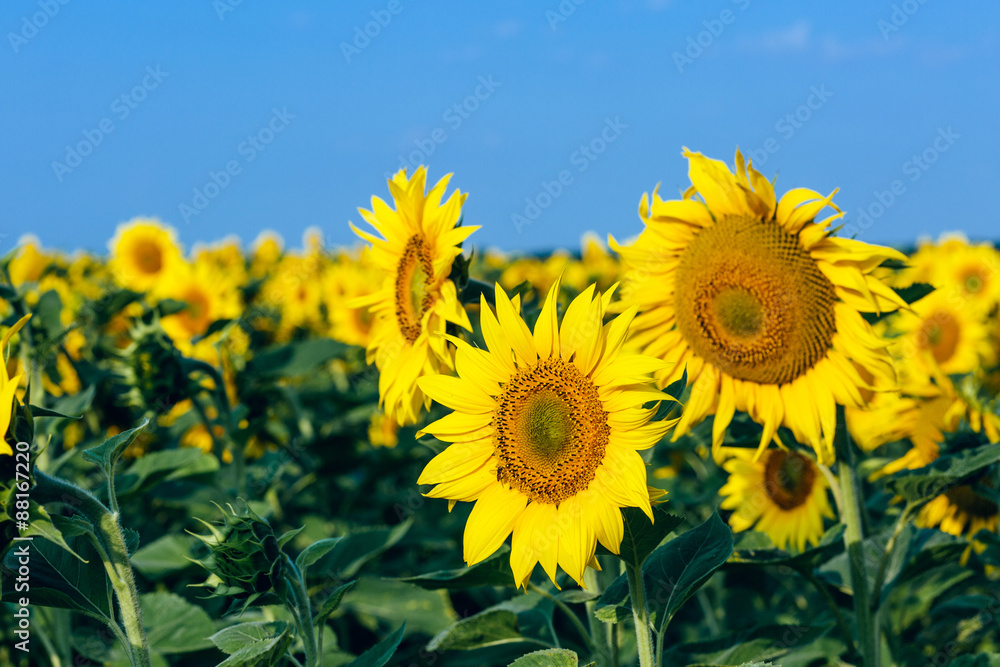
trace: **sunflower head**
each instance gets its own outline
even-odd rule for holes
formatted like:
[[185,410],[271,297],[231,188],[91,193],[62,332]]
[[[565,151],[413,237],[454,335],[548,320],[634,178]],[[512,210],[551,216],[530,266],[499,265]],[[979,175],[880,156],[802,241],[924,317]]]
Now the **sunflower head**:
[[452,367],[452,352],[442,334],[450,324],[469,329],[468,317],[458,297],[455,283],[450,278],[453,262],[462,253],[461,244],[477,227],[459,226],[462,205],[467,195],[456,191],[443,201],[450,175],[446,176],[426,192],[426,169],[420,166],[409,178],[404,168],[387,183],[396,208],[373,196],[371,210],[358,209],[362,216],[382,237],[351,227],[358,235],[370,243],[369,254],[381,277],[379,290],[346,302],[348,307],[369,309],[374,319],[367,348],[369,363],[375,362],[380,372],[380,401],[385,411],[401,424],[415,422],[421,407],[430,404],[416,384],[418,377]]
[[729,523],[735,531],[743,531],[755,527],[759,531],[766,533],[779,548],[787,548],[791,543],[801,552],[808,544],[817,544],[823,533],[823,518],[833,518],[827,494],[827,482],[814,461],[800,452],[778,449],[768,450],[759,461],[754,461],[751,452],[733,449],[724,466],[730,477],[719,493],[723,496],[721,508],[733,510]]
[[[643,197],[638,211],[646,227],[635,243],[624,248],[611,239],[626,268],[622,302],[639,306],[635,342],[647,353],[672,363],[657,375],[661,387],[680,378],[686,367],[693,394],[675,433],[676,439],[709,414],[714,414],[713,451],[718,459],[726,430],[736,410],[745,411],[763,427],[760,450],[768,445],[780,424],[789,427],[799,441],[814,446],[822,463],[832,462],[836,404],[863,405],[860,369],[874,377],[892,378],[892,367],[883,341],[876,337],[859,313],[890,311],[906,304],[872,272],[886,259],[905,259],[895,251],[833,236],[829,225],[842,215],[829,196],[800,187],[777,199],[772,184],[736,153],[735,174],[723,163],[686,150],[692,186],[680,200],[663,201],[657,193]],[[828,206],[836,212],[818,223],[815,218]]]
[[580,583],[588,563],[596,567],[594,556],[597,541],[617,554],[624,534],[621,507],[639,507],[652,518],[645,464],[637,451],[654,446],[673,423],[651,420],[656,410],[644,405],[670,398],[653,387],[650,374],[663,367],[663,362],[622,349],[635,312],[632,308],[605,325],[604,316],[612,295],[597,293],[593,284],[569,304],[560,325],[556,310],[560,286],[558,280],[550,289],[532,332],[518,313],[519,300],[511,301],[497,284],[495,316],[484,298],[480,303],[482,332],[488,349],[478,349],[455,337],[457,377],[438,375],[421,378],[420,386],[427,395],[455,411],[422,431],[452,444],[427,465],[417,483],[435,485],[426,496],[476,502],[464,531],[465,561],[471,565],[489,556],[513,533],[511,564],[517,585],[524,585],[538,561],[555,583],[557,565]]
[[991,365],[995,360],[995,347],[984,317],[975,309],[970,309],[967,303],[960,299],[954,299],[946,290],[938,289],[912,304],[912,308],[898,313],[888,321],[890,333],[899,337],[894,343],[893,352],[923,368],[924,374],[933,375],[938,369],[945,374],[956,374],[967,373],[978,368]]
[[114,237],[109,243],[111,254],[109,267],[116,282],[126,288],[143,291],[153,288],[166,276],[171,275],[174,269],[182,262],[181,255],[174,230],[156,220],[138,218],[119,226]]

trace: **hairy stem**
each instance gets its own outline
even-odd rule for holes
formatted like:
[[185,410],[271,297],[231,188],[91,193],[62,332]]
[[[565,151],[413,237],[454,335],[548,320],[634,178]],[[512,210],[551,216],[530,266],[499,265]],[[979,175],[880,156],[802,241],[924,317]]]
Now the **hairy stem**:
[[36,470],[35,477],[34,498],[40,502],[64,502],[85,515],[92,523],[104,552],[101,556],[109,559],[105,563],[118,604],[127,642],[126,648],[132,665],[136,667],[150,667],[150,654],[143,623],[138,593],[127,549],[117,513],[113,513],[89,492],[74,485]]
[[641,567],[626,563],[626,575],[628,583],[635,627],[637,647],[640,667],[654,667],[653,643],[645,597],[644,584],[642,576]]

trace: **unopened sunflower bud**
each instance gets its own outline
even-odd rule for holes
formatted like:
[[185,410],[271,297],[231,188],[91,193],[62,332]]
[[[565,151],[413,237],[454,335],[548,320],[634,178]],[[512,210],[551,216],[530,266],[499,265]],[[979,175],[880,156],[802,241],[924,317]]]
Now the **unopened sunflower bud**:
[[199,563],[220,580],[213,591],[216,596],[231,597],[247,606],[253,603],[259,598],[273,592],[284,598],[283,558],[276,538],[269,524],[247,507],[245,513],[238,513],[230,506],[230,513],[223,512],[225,525],[217,527],[199,519],[210,531],[210,536],[196,535],[210,549],[210,557]]

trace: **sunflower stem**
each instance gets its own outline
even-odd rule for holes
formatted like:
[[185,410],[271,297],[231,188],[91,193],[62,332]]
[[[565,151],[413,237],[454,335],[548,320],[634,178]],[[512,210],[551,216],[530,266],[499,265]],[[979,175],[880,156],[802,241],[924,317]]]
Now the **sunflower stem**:
[[654,654],[651,630],[649,622],[641,565],[634,565],[626,562],[626,575],[628,583],[635,627],[637,647],[640,667],[655,667]]
[[872,607],[868,583],[867,563],[863,550],[864,529],[862,515],[862,494],[856,470],[854,452],[847,432],[843,406],[838,406],[835,445],[837,456],[837,471],[841,496],[840,518],[845,527],[844,538],[851,574],[852,594],[857,620],[860,650],[864,667],[878,667],[880,663],[880,645],[878,627],[878,609]]
[[149,649],[142,618],[140,603],[127,548],[117,512],[113,513],[89,492],[63,480],[51,477],[36,469],[33,493],[35,499],[43,503],[52,501],[67,503],[90,519],[94,527],[97,537],[104,549],[102,558],[107,558],[106,566],[119,607],[121,618],[125,628],[125,633],[126,647],[131,664],[135,667],[149,667],[151,663]]

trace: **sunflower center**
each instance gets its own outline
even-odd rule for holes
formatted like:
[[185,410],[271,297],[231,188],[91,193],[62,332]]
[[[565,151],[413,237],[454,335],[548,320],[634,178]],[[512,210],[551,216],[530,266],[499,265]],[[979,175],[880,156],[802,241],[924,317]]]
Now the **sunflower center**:
[[421,330],[421,321],[424,314],[434,303],[433,286],[433,267],[430,251],[421,235],[414,235],[408,241],[397,266],[395,289],[395,312],[400,330],[407,341],[413,343],[419,337]]
[[975,518],[988,519],[998,516],[998,506],[995,502],[976,493],[971,486],[964,485],[954,487],[946,492],[946,496],[951,504],[955,505],[958,509]]
[[811,461],[804,456],[795,452],[787,452],[783,450],[774,450],[770,453],[765,467],[764,482],[766,494],[783,510],[791,510],[801,505],[810,497],[815,479],[816,473]]
[[134,250],[134,257],[136,265],[142,272],[149,274],[156,274],[161,271],[163,263],[162,251],[159,245],[151,241],[143,240],[136,243]]
[[986,283],[986,272],[983,267],[975,266],[968,269],[961,278],[961,283],[966,293],[975,295],[982,291]]
[[186,291],[183,296],[183,301],[187,302],[187,307],[178,314],[185,328],[194,335],[202,333],[208,329],[210,313],[210,302],[208,296],[200,290],[194,288]]
[[587,489],[604,457],[610,433],[607,417],[594,384],[573,365],[560,358],[546,358],[529,368],[520,370],[504,387],[493,416],[494,444],[498,462],[497,480],[523,493],[535,502],[558,504]]
[[718,293],[713,302],[714,315],[725,330],[734,336],[748,338],[758,335],[763,327],[765,314],[761,302],[750,292],[741,288],[727,288]]
[[795,380],[827,354],[835,331],[834,305],[836,297],[833,287],[795,236],[773,221],[765,221],[749,216],[727,216],[699,232],[681,256],[676,275],[674,298],[677,325],[687,342],[697,354],[734,378],[765,384],[783,384]]
[[957,349],[961,332],[958,322],[952,314],[945,311],[938,311],[925,319],[920,330],[919,343],[922,348],[930,350],[935,360],[940,364],[948,361],[955,353]]

